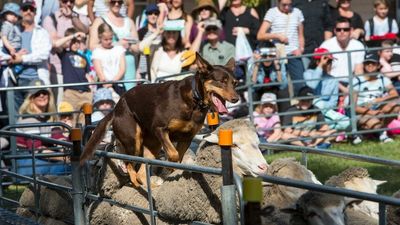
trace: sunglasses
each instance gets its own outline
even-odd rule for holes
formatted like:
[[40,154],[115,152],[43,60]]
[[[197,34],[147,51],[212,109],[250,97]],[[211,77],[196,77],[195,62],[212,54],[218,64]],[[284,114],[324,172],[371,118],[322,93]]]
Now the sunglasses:
[[148,15],[154,15],[158,16],[160,13],[161,12],[154,11],[153,12],[149,12],[145,14]]
[[31,12],[36,13],[36,8],[32,6],[27,5],[29,6],[24,6],[20,9],[24,12],[27,12],[29,10]]
[[123,1],[119,0],[111,0],[110,3],[110,5],[117,5],[115,4],[119,3],[117,4],[121,6],[123,3]]
[[49,95],[49,92],[46,90],[40,90],[33,95],[34,98],[38,97],[42,95],[46,95],[44,96]]
[[218,30],[218,28],[213,26],[209,27],[208,27],[204,30],[207,32],[217,32]]
[[62,0],[62,3],[67,4],[69,1],[69,3],[74,4],[75,2],[75,0]]
[[379,64],[379,63],[371,61],[367,61],[363,63],[365,66],[378,66]]
[[350,28],[335,28],[335,31],[338,32],[348,32],[352,29]]
[[284,3],[280,4],[282,7],[291,7],[292,5],[292,3],[282,4]]

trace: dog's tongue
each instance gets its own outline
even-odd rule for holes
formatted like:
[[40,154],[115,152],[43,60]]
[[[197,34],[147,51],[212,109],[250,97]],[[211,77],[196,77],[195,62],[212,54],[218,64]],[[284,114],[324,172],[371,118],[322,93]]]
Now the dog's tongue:
[[227,113],[228,113],[227,109],[224,104],[223,104],[219,98],[213,95],[212,96],[212,100],[214,104],[217,108],[218,112],[222,114]]

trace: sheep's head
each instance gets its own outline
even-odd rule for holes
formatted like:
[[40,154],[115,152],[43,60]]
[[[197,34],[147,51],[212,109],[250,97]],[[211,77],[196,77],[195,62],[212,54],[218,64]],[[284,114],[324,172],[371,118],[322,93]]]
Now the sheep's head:
[[233,132],[233,141],[232,152],[233,164],[235,168],[235,172],[240,175],[248,175],[255,176],[266,173],[268,165],[258,146],[259,144],[259,139],[256,132],[254,125],[248,121],[243,119],[235,119],[222,124],[217,130],[213,132],[208,136],[204,137],[207,142],[214,143],[218,143],[218,135],[219,129],[231,129]]
[[[352,190],[374,194],[377,194],[377,190],[378,186],[387,182],[385,181],[375,180],[371,178],[367,170],[367,169],[359,167],[353,167],[348,169],[347,169],[338,175],[330,178],[326,183],[326,185],[341,187]],[[358,210],[362,211],[372,217],[378,219],[379,208],[377,203],[368,201],[363,201],[362,203],[356,206]]]
[[330,194],[308,191],[299,198],[296,205],[290,208],[280,209],[286,213],[290,213],[292,216],[291,221],[292,223],[301,221],[305,224],[314,225],[346,225],[346,219],[344,212],[347,204],[344,197]]

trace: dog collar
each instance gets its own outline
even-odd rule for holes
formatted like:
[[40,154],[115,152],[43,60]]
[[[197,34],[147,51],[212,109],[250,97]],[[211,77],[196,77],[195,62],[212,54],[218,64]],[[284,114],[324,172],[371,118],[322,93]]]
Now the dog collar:
[[197,87],[196,83],[196,79],[194,75],[191,82],[193,97],[196,102],[197,102],[198,106],[202,109],[208,109],[209,107],[208,105],[204,104],[203,99],[200,94]]

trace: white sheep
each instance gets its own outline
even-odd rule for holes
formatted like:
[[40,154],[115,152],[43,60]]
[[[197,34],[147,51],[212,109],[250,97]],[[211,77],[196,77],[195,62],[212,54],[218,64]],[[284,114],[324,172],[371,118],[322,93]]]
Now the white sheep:
[[[333,176],[325,182],[326,185],[340,187],[356,191],[365,192],[373,194],[377,194],[377,187],[387,181],[381,181],[370,178],[369,172],[365,168],[357,167],[353,167],[345,170],[337,176]],[[379,220],[379,207],[378,203],[373,202],[369,201],[363,201],[358,204],[353,204],[354,210],[359,211],[370,217],[374,218],[375,220]]]

